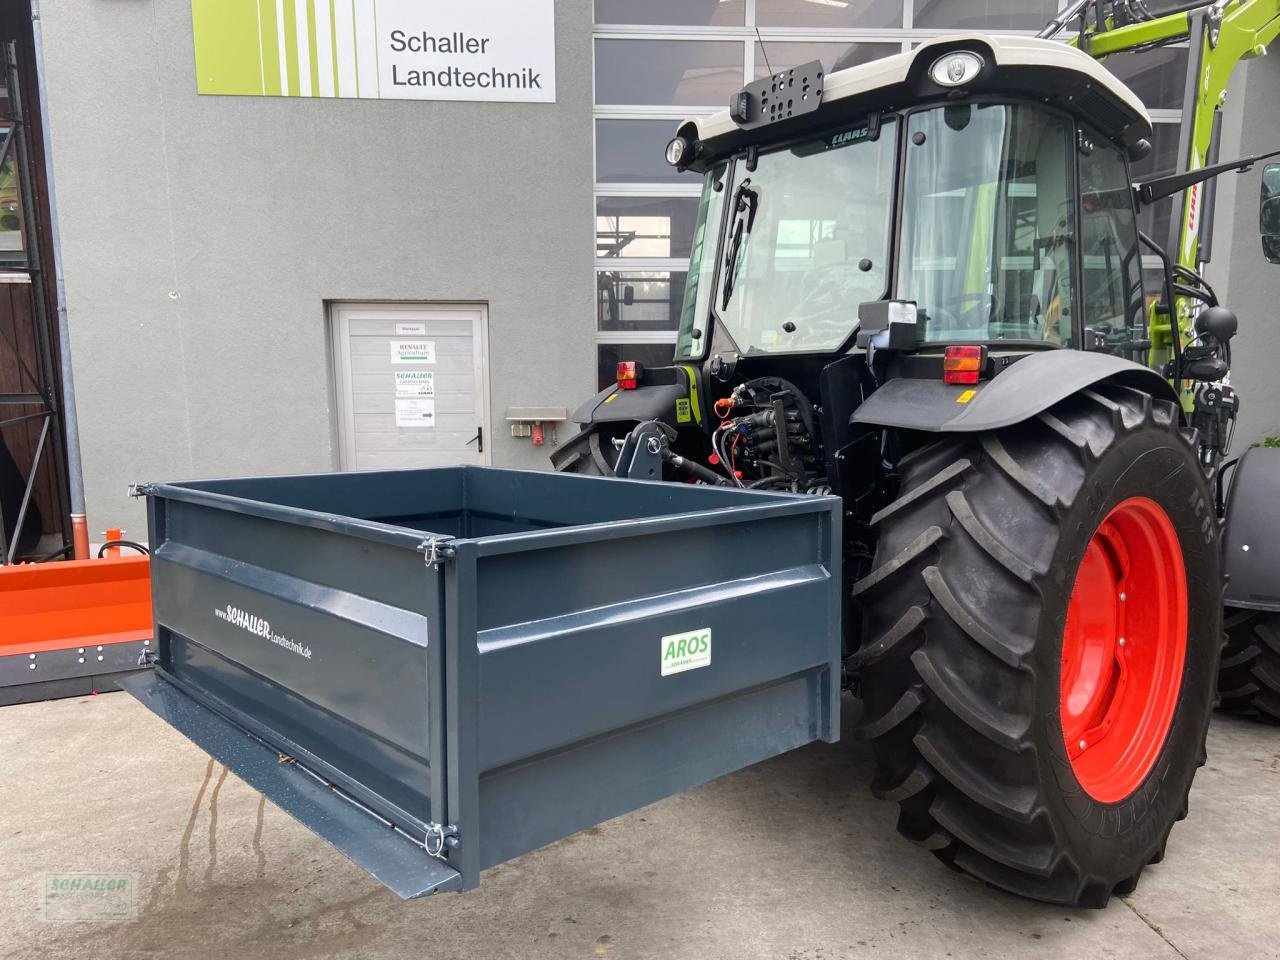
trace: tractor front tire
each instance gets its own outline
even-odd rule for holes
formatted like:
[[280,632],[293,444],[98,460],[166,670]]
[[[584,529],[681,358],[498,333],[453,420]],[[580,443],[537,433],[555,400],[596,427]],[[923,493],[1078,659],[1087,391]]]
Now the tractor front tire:
[[872,791],[899,805],[899,831],[949,864],[1006,891],[1066,906],[1099,907],[1134,888],[1144,867],[1161,859],[1172,824],[1186,816],[1189,789],[1203,754],[1221,645],[1221,558],[1209,487],[1173,404],[1125,387],[1100,386],[1073,396],[1030,421],[988,434],[950,436],[903,457],[899,497],[873,519],[879,535],[873,570],[853,587],[863,614],[863,643],[855,657],[865,701],[859,735],[873,742],[877,769]]
[[1218,684],[1221,707],[1224,711],[1280,725],[1280,613],[1231,608],[1227,612],[1225,624],[1227,639],[1222,658]]

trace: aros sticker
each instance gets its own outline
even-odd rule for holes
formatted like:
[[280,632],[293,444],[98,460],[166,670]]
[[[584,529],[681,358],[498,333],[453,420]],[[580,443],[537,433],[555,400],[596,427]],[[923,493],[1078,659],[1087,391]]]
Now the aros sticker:
[[711,665],[711,632],[709,627],[685,633],[661,637],[661,650],[660,669],[661,677]]

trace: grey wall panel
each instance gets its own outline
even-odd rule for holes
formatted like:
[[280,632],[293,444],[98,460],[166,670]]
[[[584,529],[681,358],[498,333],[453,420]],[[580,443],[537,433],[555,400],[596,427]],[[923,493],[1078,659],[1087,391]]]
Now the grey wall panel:
[[[1256,166],[1252,171],[1226,177],[1235,180],[1232,191],[1219,190],[1220,205],[1229,197],[1235,202],[1232,217],[1218,219],[1214,268],[1228,275],[1228,288],[1218,292],[1240,318],[1240,331],[1233,343],[1232,382],[1241,395],[1241,410],[1231,453],[1236,456],[1262,437],[1280,435],[1280,379],[1276,371],[1280,355],[1280,267],[1265,262],[1258,239],[1258,204],[1262,166]],[[1231,150],[1231,114],[1224,118],[1223,159],[1280,148],[1280,65],[1275,55],[1242,63],[1233,75],[1229,95],[1244,116],[1237,152]]]
[[196,96],[190,10],[187,2],[60,0],[42,5],[51,126],[91,528],[118,523],[142,535],[143,509],[125,496],[128,482],[140,479],[328,470],[336,466],[324,302],[338,299],[488,302],[493,463],[545,468],[547,449],[503,435],[507,405],[574,405],[594,388],[591,208],[591,4],[583,0],[556,3],[557,104],[523,104],[206,97]]

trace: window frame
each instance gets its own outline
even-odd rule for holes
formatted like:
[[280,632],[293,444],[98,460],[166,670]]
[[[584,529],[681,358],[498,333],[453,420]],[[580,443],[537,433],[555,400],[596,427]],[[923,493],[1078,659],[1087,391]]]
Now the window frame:
[[[1077,234],[1083,234],[1083,203],[1079,140],[1082,135],[1096,142],[1105,144],[1117,151],[1121,159],[1126,182],[1132,185],[1132,161],[1125,149],[1086,124],[1076,123],[1076,149],[1072,150],[1075,173]],[[1135,190],[1129,189],[1128,194],[1128,209],[1132,217],[1134,231],[1138,281],[1140,294],[1138,311],[1144,335],[1150,334],[1147,310],[1146,259],[1143,254],[1142,234],[1139,218],[1139,211]],[[1079,282],[1077,294],[1079,302],[1074,323],[1077,328],[1077,341],[1082,349],[1086,349],[1084,336],[1085,320],[1084,298],[1085,294],[1084,244],[1077,239],[1076,254]]]
[[[1022,104],[1056,116],[1065,121],[1067,132],[1067,177],[1076,199],[1073,210],[1076,221],[1072,229],[1078,234],[1080,213],[1078,151],[1075,145],[1078,141],[1079,129],[1074,117],[1068,112],[1033,99],[987,94],[959,98],[946,104],[981,103],[1004,105]],[[896,186],[897,204],[894,209],[894,223],[901,225],[905,214],[905,196],[906,162],[905,139],[910,117],[915,114],[942,108],[943,104],[934,103],[912,107],[901,111],[898,178]],[[888,298],[899,298],[898,275],[903,231],[899,229],[894,233],[890,268],[892,272]],[[1082,286],[1082,262],[1078,237],[1074,237],[1072,293],[1078,299]],[[1050,348],[1058,346],[1043,340],[1002,339],[994,341],[977,341],[984,343],[995,343],[1001,346]],[[1075,344],[1083,344],[1079,303],[1072,303],[1072,332]],[[946,341],[937,341],[934,345],[945,346]]]

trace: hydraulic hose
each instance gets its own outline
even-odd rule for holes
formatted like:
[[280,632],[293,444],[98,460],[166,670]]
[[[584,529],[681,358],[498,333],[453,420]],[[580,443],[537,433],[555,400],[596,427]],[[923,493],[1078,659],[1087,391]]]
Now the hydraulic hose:
[[105,553],[108,549],[120,547],[128,547],[133,549],[144,555],[149,555],[150,551],[147,547],[137,542],[126,540],[115,540],[104,542],[100,547],[97,555],[99,559],[103,558]]
[[686,471],[710,485],[728,485],[728,480],[698,463],[683,457],[666,449],[663,456],[675,469]]

